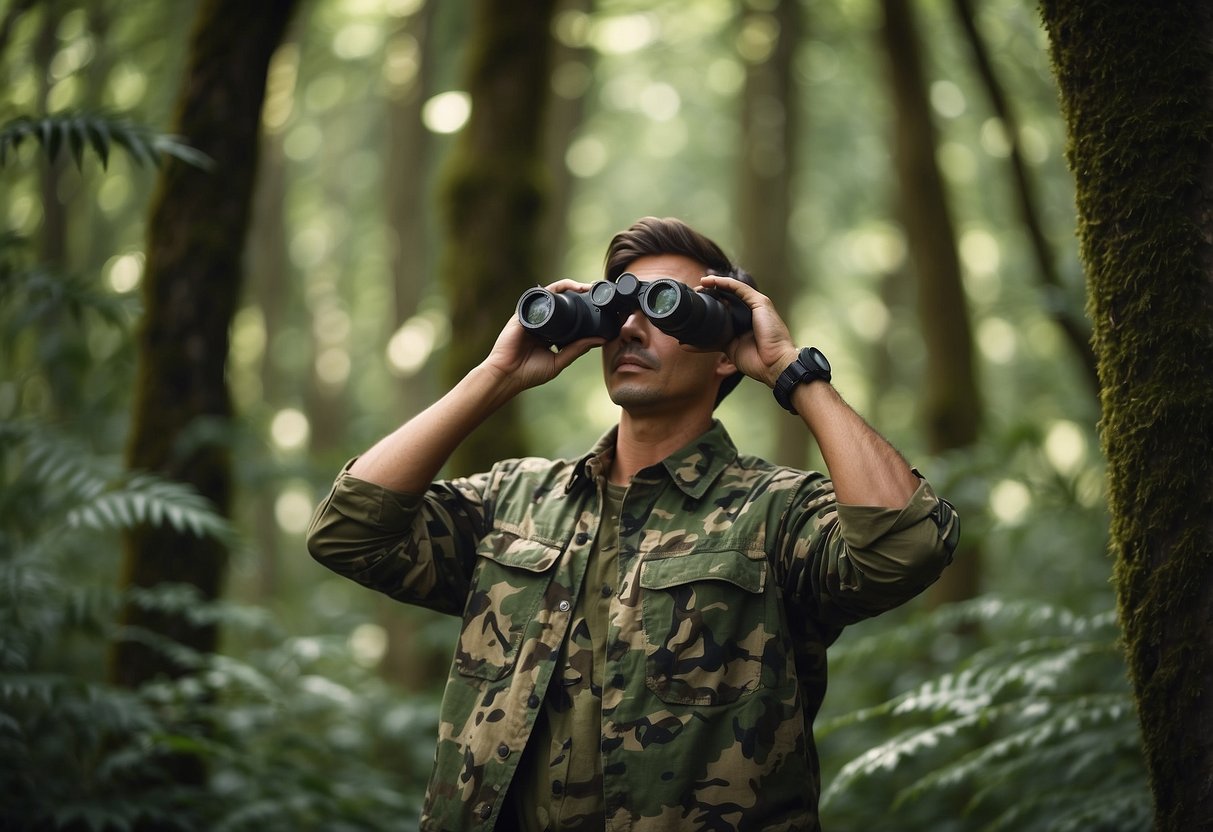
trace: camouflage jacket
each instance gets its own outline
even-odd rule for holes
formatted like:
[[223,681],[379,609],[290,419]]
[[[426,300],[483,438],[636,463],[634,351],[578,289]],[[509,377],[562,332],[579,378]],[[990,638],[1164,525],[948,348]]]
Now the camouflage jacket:
[[[601,745],[607,822],[610,830],[728,829],[817,830],[818,762],[810,727],[826,690],[825,650],[845,625],[900,605],[933,582],[950,559],[958,533],[958,519],[925,481],[901,511],[837,504],[829,479],[740,455],[719,423],[693,443],[634,477],[625,497],[619,528],[618,589],[611,601],[602,701]],[[600,522],[602,486],[614,444],[613,431],[580,460],[505,460],[483,475],[434,483],[425,495],[398,494],[342,474],[312,520],[308,543],[312,556],[329,568],[396,599],[463,616],[463,623],[444,695],[435,765],[423,808],[422,830],[492,830],[550,682]]]

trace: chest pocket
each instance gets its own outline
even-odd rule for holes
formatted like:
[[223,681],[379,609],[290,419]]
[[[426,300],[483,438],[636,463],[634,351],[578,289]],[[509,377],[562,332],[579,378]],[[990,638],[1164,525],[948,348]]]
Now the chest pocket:
[[492,681],[502,678],[512,669],[526,628],[534,620],[552,577],[554,565],[560,557],[561,549],[543,542],[528,539],[495,529],[483,539],[477,549],[477,563],[470,592],[463,616],[463,625],[453,661],[460,674]]
[[647,685],[663,702],[706,705],[732,703],[762,686],[764,662],[771,661],[768,652],[779,644],[772,629],[777,618],[770,593],[765,591],[769,564],[765,559],[751,559],[739,550],[703,551],[644,562],[640,577],[645,637]]

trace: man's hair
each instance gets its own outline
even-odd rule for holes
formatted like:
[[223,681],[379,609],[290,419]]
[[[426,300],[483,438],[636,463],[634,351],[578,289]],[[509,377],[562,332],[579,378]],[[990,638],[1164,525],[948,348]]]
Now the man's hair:
[[[627,229],[616,234],[609,244],[605,259],[604,277],[612,281],[626,271],[631,262],[644,256],[665,255],[682,255],[703,265],[709,273],[731,277],[756,288],[756,282],[750,274],[732,262],[717,243],[680,220],[673,218],[644,217],[636,221]],[[715,401],[716,405],[739,384],[744,375],[739,371],[722,381]]]

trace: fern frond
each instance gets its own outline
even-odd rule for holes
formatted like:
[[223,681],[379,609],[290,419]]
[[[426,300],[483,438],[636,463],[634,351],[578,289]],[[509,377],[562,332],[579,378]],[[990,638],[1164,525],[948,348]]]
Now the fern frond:
[[[983,621],[978,631],[986,644],[963,659],[956,668],[920,683],[906,692],[822,724],[819,738],[840,728],[878,720],[901,726],[895,735],[847,762],[822,794],[822,808],[856,803],[843,798],[868,792],[870,781],[894,797],[887,811],[908,812],[909,804],[956,807],[968,820],[965,828],[980,829],[997,819],[997,829],[1043,830],[1062,817],[1075,817],[1074,829],[1088,819],[1109,817],[1086,795],[1118,784],[1130,795],[1134,818],[1150,811],[1134,704],[1121,658],[1114,611],[1086,615],[1029,601],[1009,603],[985,597],[929,617],[916,625],[920,643],[929,644],[959,622]],[[1132,827],[1091,825],[1085,828],[1116,829]],[[1028,802],[1043,808],[1027,810]]]
[[214,509],[211,503],[189,486],[143,474],[133,474],[104,491],[78,504],[67,513],[66,520],[69,529],[85,528],[97,531],[114,531],[130,529],[142,524],[171,527],[177,532],[189,532],[199,537],[232,538],[231,526]]
[[[1002,711],[1027,725],[967,754],[921,778],[898,795],[894,805],[919,798],[930,792],[954,787],[971,781],[981,774],[995,775],[991,779],[1000,780],[1014,771],[1006,771],[996,774],[995,767],[1007,760],[1034,766],[1051,768],[1055,758],[1049,751],[1050,747],[1057,748],[1062,740],[1078,734],[1085,740],[1110,725],[1124,724],[1125,717],[1133,713],[1133,704],[1127,693],[1087,695],[1061,702],[1045,698],[1020,701]],[[1072,776],[1078,773],[1068,755],[1064,760]],[[1106,754],[1108,748],[1107,737],[1102,735],[1098,743]]]
[[36,118],[21,116],[11,120],[0,128],[0,168],[7,164],[8,153],[16,150],[28,140],[37,141],[51,162],[55,161],[64,147],[68,148],[78,169],[82,168],[85,151],[92,150],[106,168],[112,147],[118,145],[139,165],[146,163],[157,165],[164,157],[173,157],[195,167],[206,169],[213,167],[213,160],[178,137],[154,133],[125,118],[106,114],[63,112]]
[[16,333],[41,322],[52,322],[59,326],[57,318],[67,315],[79,321],[86,313],[91,313],[112,325],[124,330],[138,313],[139,301],[134,295],[121,295],[99,287],[95,276],[86,277],[60,273],[41,267],[23,269],[14,267],[7,272],[4,280],[0,282],[0,297],[8,308],[6,334],[10,338]]
[[106,532],[127,530],[144,523],[157,527],[168,526],[179,532],[212,537],[231,544],[236,535],[227,519],[218,513],[210,502],[189,485],[159,478],[150,474],[126,471],[117,458],[95,455],[79,439],[60,435],[42,426],[25,423],[0,423],[0,447],[13,444],[23,452],[23,474],[30,484],[55,497],[57,503],[64,506],[64,527],[68,530],[84,530]]

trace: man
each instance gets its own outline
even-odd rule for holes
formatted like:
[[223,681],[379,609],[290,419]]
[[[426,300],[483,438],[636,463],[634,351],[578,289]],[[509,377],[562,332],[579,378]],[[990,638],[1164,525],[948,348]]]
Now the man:
[[[606,256],[608,280],[627,270],[645,282],[669,276],[692,287],[731,293],[751,309],[753,328],[718,352],[687,350],[634,310],[614,339],[585,338],[553,352],[511,319],[488,356],[439,401],[346,466],[312,522],[308,548],[327,567],[400,600],[463,616],[463,626],[445,691],[435,764],[423,811],[421,829],[818,830],[819,769],[810,727],[826,690],[825,650],[845,625],[893,608],[935,581],[955,547],[959,526],[951,508],[836,394],[819,352],[798,349],[769,300],[745,281],[717,245],[677,220],[644,218],[614,238]],[[620,409],[619,424],[581,459],[511,459],[471,478],[433,481],[451,452],[494,409],[525,389],[547,382],[589,349],[601,345],[606,388]],[[830,479],[739,454],[712,409],[741,373],[776,389],[780,403],[801,418],[820,446]],[[585,291],[586,285],[560,280],[552,291]]]

